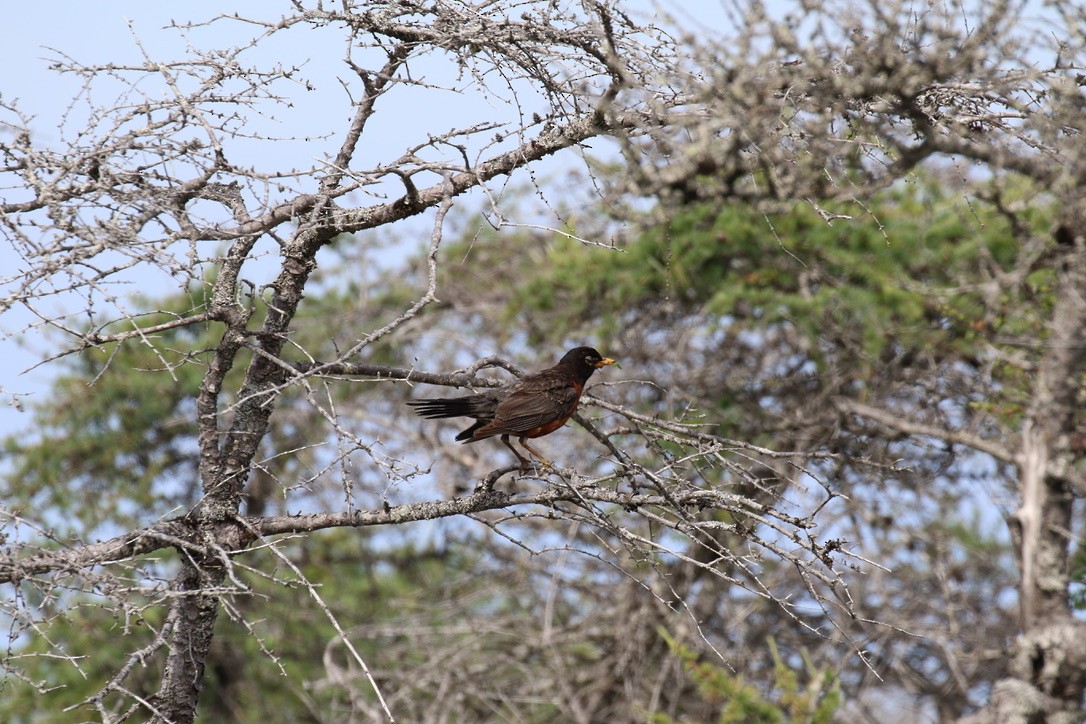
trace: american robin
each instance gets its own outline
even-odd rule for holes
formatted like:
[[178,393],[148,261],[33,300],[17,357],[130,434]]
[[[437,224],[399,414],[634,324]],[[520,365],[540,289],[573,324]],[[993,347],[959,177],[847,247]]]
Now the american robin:
[[470,443],[497,435],[519,460],[521,472],[525,471],[530,461],[522,456],[510,442],[510,436],[515,436],[526,450],[548,466],[553,465],[526,443],[526,439],[544,436],[563,426],[574,413],[587,381],[597,368],[615,364],[615,360],[604,357],[592,347],[577,347],[567,352],[555,366],[529,375],[488,391],[463,397],[413,400],[407,403],[415,408],[416,413],[426,418],[471,417],[477,421],[456,436],[455,440]]

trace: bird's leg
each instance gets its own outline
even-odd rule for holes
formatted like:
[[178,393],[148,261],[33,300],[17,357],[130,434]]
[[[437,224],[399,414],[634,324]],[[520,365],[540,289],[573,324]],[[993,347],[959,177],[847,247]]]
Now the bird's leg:
[[544,467],[547,468],[556,469],[554,464],[534,449],[528,445],[524,437],[517,438],[521,445],[531,454],[543,463]]
[[520,464],[520,473],[524,475],[530,462],[530,461],[522,456],[511,443],[508,435],[501,435],[500,438],[503,444],[507,446],[514,454],[517,458]]

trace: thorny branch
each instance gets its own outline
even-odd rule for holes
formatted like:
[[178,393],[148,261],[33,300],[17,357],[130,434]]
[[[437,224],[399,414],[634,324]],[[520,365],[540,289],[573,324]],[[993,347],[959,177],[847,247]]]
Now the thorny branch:
[[[439,251],[453,199],[477,190],[497,206],[504,177],[600,136],[615,139],[630,171],[597,186],[617,213],[645,196],[662,199],[661,214],[695,201],[745,202],[773,211],[805,199],[827,222],[851,218],[821,205],[857,203],[940,155],[963,157],[1040,182],[1068,209],[1060,223],[1081,256],[1083,154],[1073,152],[1081,134],[1082,31],[1069,31],[1049,65],[1023,56],[1017,4],[997,1],[967,16],[964,35],[957,16],[895,3],[842,3],[776,22],[758,2],[734,10],[735,34],[722,43],[717,33],[678,37],[624,13],[618,2],[438,2],[293,3],[294,14],[274,20],[218,17],[257,34],[232,48],[197,51],[179,63],[157,60],[142,43],[142,65],[83,64],[62,56],[55,68],[82,78],[87,100],[103,78],[122,88],[113,102],[68,113],[61,148],[41,144],[21,109],[0,101],[0,227],[22,263],[1,281],[0,312],[22,307],[38,321],[20,332],[51,329],[67,340],[58,356],[102,348],[114,354],[133,340],[152,347],[163,367],[196,360],[205,367],[193,402],[197,456],[184,513],[96,542],[55,538],[32,510],[4,511],[11,528],[35,535],[0,554],[0,580],[62,605],[54,580],[81,579],[71,590],[123,598],[120,569],[139,570],[159,552],[170,551],[172,580],[156,579],[150,597],[168,608],[161,626],[89,700],[107,720],[119,694],[125,712],[187,722],[195,716],[222,595],[238,586],[237,561],[276,536],[462,518],[479,522],[532,553],[531,526],[571,525],[569,549],[630,573],[646,562],[674,597],[690,596],[705,579],[717,579],[770,599],[809,595],[823,613],[836,604],[860,620],[844,571],[884,572],[840,539],[814,533],[846,501],[825,472],[857,465],[896,475],[900,468],[800,443],[777,450],[715,435],[704,425],[642,412],[635,394],[621,404],[590,394],[579,419],[595,445],[564,450],[577,464],[540,478],[536,489],[456,447],[442,446],[440,462],[456,472],[446,477],[475,492],[394,504],[387,499],[427,473],[381,438],[399,417],[388,413],[374,435],[360,435],[337,406],[336,386],[397,381],[458,387],[491,387],[483,368],[520,369],[500,356],[485,356],[458,372],[436,373],[369,361],[422,326],[439,299]],[[342,352],[302,339],[301,315],[324,252],[432,210],[434,214],[424,280],[391,318],[366,318]],[[303,57],[256,68],[249,52],[275,39],[338,35],[348,78],[344,128],[308,127],[295,138],[279,140],[263,123],[291,107],[294,88],[317,88]],[[407,89],[457,95],[475,88],[485,100],[485,116],[429,129],[399,150],[374,137],[374,120]],[[358,508],[349,481],[341,484],[346,509],[323,505],[318,513],[243,515],[243,505],[268,478],[288,495],[350,475],[352,456],[373,484]],[[1066,456],[1070,436],[1072,391],[1060,387],[1061,425],[1030,440],[1030,484],[1063,502]],[[979,436],[904,419],[872,406],[842,399],[838,409],[911,436],[935,438],[1017,464],[1026,459]],[[270,473],[279,458],[302,458],[327,441],[290,437],[293,410],[282,402],[296,393],[329,424],[337,452],[330,461],[313,452],[314,472]],[[151,316],[123,291],[134,274],[156,276],[194,299],[188,309]],[[1021,510],[1030,567],[1040,543],[1060,549],[1066,532],[1044,526],[1038,493]],[[165,657],[155,696],[129,693],[124,683],[151,654]],[[1025,608],[1067,613],[1065,585]],[[6,615],[33,630],[34,616],[18,596]],[[1060,3],[1067,29],[1081,27],[1081,11]],[[800,588],[781,583],[778,562],[797,571]],[[434,58],[452,74],[433,81],[424,70]],[[246,152],[250,141],[296,157]],[[205,331],[212,341],[193,344],[178,333]],[[141,604],[121,602],[118,609],[135,616]],[[276,254],[266,279],[256,268]],[[1055,333],[1073,326],[1057,313]],[[695,626],[712,611],[690,611]]]

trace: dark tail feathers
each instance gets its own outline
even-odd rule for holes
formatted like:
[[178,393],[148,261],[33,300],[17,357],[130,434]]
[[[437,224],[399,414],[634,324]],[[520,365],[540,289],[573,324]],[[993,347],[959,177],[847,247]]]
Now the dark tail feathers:
[[409,400],[406,404],[413,407],[418,415],[427,418],[443,418],[463,416],[472,416],[471,398],[446,398],[444,399],[429,399]]

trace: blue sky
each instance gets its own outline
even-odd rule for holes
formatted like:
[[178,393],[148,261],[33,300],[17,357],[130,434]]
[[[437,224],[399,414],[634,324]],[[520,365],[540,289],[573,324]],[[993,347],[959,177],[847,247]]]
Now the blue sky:
[[[4,23],[0,23],[0,42],[7,71],[0,80],[0,97],[6,102],[16,102],[20,110],[34,117],[31,125],[38,143],[53,144],[59,141],[58,123],[81,84],[76,77],[56,73],[48,68],[60,51],[82,62],[141,62],[132,31],[138,34],[158,58],[178,57],[185,50],[176,33],[160,30],[172,20],[212,15],[221,11],[222,3],[194,2],[183,4],[124,1],[95,3],[20,3],[9,8]],[[0,317],[0,385],[8,394],[0,395],[0,434],[16,432],[30,422],[28,413],[19,413],[10,403],[10,394],[31,394],[33,399],[43,397],[54,368],[47,366],[23,372],[38,361],[45,340],[20,332],[34,318],[24,310],[15,307]],[[21,263],[7,243],[0,243],[0,263],[8,274]],[[235,4],[238,10],[266,8],[269,4],[251,1]],[[0,189],[0,197],[10,193],[8,189]]]
[[[80,86],[79,78],[50,71],[49,64],[63,53],[81,62],[118,62],[143,63],[136,37],[152,57],[161,60],[181,57],[185,44],[177,32],[161,29],[172,21],[203,19],[228,11],[274,20],[290,4],[253,0],[222,2],[156,3],[128,0],[96,3],[19,3],[8,9],[4,23],[0,24],[0,41],[7,71],[0,80],[0,97],[6,102],[16,101],[21,110],[34,116],[32,127],[38,143],[57,143],[62,137],[57,125]],[[32,318],[24,311],[14,308],[0,317],[0,387],[8,394],[0,395],[0,434],[20,431],[31,421],[9,403],[11,394],[29,394],[40,400],[54,369],[47,366],[23,373],[37,361],[48,343],[39,337],[20,332]],[[345,114],[342,89],[330,82],[324,89],[304,94],[304,102],[273,120],[283,125],[282,135],[313,133],[309,126],[324,121],[322,130],[334,131],[342,127]],[[419,140],[420,131],[433,116],[432,95],[420,92],[398,116],[378,114],[379,136],[388,148],[401,149]],[[669,3],[678,13],[708,24],[723,22],[722,3],[717,0]],[[262,144],[259,151],[265,155],[270,147],[285,154],[283,159],[266,159],[268,167],[293,165],[313,158],[313,151],[301,143]],[[221,24],[200,31],[197,37],[201,47],[212,47],[220,36],[225,47],[237,43],[237,25]],[[0,243],[0,261],[9,274],[21,263],[6,243]],[[324,57],[313,51],[311,63],[338,62],[343,52],[338,45],[335,54]],[[446,114],[455,102],[445,98],[441,112]],[[645,9],[650,3],[638,0],[630,5]],[[316,78],[323,69],[315,66],[309,75]],[[0,198],[15,192],[0,188]],[[340,74],[340,66],[328,69],[330,74]],[[319,35],[313,35],[313,43],[323,42]],[[479,99],[466,99],[465,103],[479,103]],[[306,56],[305,49],[291,48]],[[97,99],[108,103],[108,96]],[[290,158],[292,152],[302,156]]]

